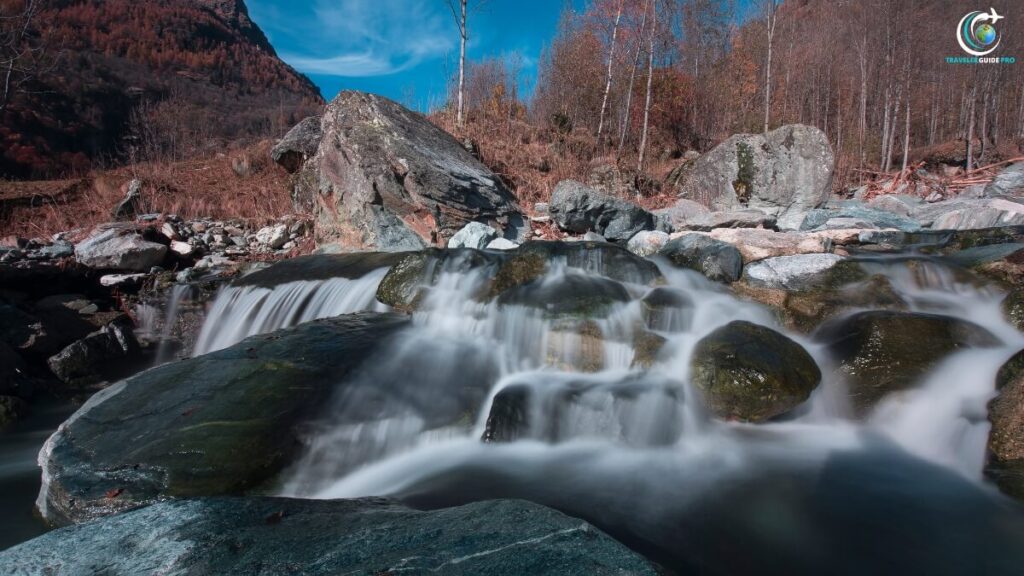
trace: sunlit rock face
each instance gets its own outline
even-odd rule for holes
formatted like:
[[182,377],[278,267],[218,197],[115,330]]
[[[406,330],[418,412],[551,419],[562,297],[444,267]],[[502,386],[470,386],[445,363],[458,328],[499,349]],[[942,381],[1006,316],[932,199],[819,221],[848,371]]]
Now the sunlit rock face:
[[470,221],[477,221],[494,227],[507,239],[520,242],[526,239],[529,226],[519,208],[514,195],[499,179],[455,139],[422,116],[380,96],[345,90],[327,106],[321,121],[321,137],[317,151],[304,165],[296,176],[295,199],[298,205],[313,207],[317,216],[317,236],[320,243],[337,243],[353,248],[389,251],[411,250],[444,244]]

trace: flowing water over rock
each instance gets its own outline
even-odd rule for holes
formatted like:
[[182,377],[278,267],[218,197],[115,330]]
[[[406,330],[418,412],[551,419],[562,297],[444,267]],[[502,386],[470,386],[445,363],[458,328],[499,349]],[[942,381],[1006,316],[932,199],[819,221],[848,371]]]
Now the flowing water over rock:
[[[852,574],[879,569],[952,575],[984,568],[1007,574],[1024,553],[1007,554],[1024,535],[1021,512],[982,481],[988,431],[986,404],[994,395],[994,374],[1024,343],[1024,337],[1004,321],[999,309],[1003,294],[936,261],[918,258],[871,258],[860,263],[866,274],[884,276],[912,313],[940,314],[951,322],[984,326],[986,343],[958,348],[861,414],[851,402],[842,363],[822,336],[787,333],[767,308],[740,299],[697,274],[660,263],[663,280],[645,276],[608,278],[602,259],[552,258],[543,277],[494,298],[485,298],[495,267],[444,266],[419,296],[412,327],[388,350],[380,352],[305,432],[306,453],[287,475],[282,495],[331,499],[389,495],[429,509],[491,498],[524,498],[582,517],[680,573],[703,567],[710,573],[821,573],[835,557],[852,560],[837,573]],[[754,425],[713,418],[690,380],[693,351],[705,336],[738,320],[785,334],[811,354],[823,377],[807,401],[765,423]],[[288,288],[261,296],[281,316],[293,315]],[[560,305],[564,285],[575,299],[601,303],[583,310]],[[953,536],[957,521],[978,531],[972,536]],[[908,542],[887,550],[887,538],[896,535]],[[731,546],[743,559],[722,550]]]
[[195,346],[194,355],[201,355],[228,347],[250,336],[267,333],[313,320],[361,311],[386,310],[386,306],[378,303],[375,298],[377,287],[387,270],[380,269],[358,279],[334,278],[324,280],[296,281],[269,288],[258,286],[231,286],[224,288],[213,303]]

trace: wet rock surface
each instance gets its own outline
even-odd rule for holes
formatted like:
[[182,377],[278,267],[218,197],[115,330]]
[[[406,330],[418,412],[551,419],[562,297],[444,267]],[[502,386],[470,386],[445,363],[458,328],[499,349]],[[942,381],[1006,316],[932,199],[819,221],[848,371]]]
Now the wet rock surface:
[[215,498],[162,503],[102,520],[59,530],[0,554],[0,563],[15,573],[28,575],[101,573],[122,576],[156,572],[200,574],[391,574],[399,572],[479,575],[550,574],[608,575],[656,573],[647,561],[587,523],[544,507],[522,501],[498,500],[428,512],[413,510],[393,501],[381,499],[317,501],[274,498]]
[[996,387],[997,395],[989,404],[988,418],[992,425],[987,444],[989,455],[985,473],[995,482],[1004,493],[1020,501],[1024,501],[1024,350],[1015,355],[1002,366],[996,377]]
[[851,399],[859,414],[867,413],[885,395],[912,387],[942,360],[960,349],[997,346],[999,340],[985,328],[969,322],[941,315],[891,311],[872,311],[859,313],[827,323],[816,334],[816,338],[825,343],[839,364],[837,371],[846,378]]
[[80,522],[165,498],[243,493],[270,481],[299,451],[294,426],[315,414],[321,404],[373,349],[406,324],[404,319],[391,315],[360,314],[306,324],[294,329],[252,338],[225,350],[149,370],[96,395],[49,440],[40,461],[44,469],[44,484],[39,502],[41,515],[52,523]]
[[800,345],[781,334],[765,327],[747,322],[736,321],[714,331],[698,343],[691,361],[691,380],[701,392],[705,403],[712,413],[721,418],[755,422],[763,421],[789,412],[808,399],[821,380],[821,372],[814,360]]

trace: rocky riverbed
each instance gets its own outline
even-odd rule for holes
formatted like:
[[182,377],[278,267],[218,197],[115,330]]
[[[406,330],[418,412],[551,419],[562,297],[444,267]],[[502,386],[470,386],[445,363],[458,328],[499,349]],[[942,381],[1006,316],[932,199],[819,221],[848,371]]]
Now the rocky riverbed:
[[652,213],[593,183],[563,182],[548,203],[524,212],[499,179],[457,142],[393,103],[349,92],[321,120],[306,120],[275,149],[275,158],[294,172],[296,206],[310,205],[314,216],[258,225],[139,215],[93,230],[41,240],[8,239],[0,267],[3,365],[0,410],[10,422],[45,396],[89,398],[41,447],[37,511],[56,531],[0,553],[0,564],[25,574],[166,572],[309,573],[625,574],[1016,573],[1023,559],[1024,441],[1024,294],[1024,181],[1013,180],[1020,167],[970,197],[924,199],[891,195],[853,201],[831,195],[832,151],[814,128],[788,126],[764,136],[738,136],[676,171],[678,203]]

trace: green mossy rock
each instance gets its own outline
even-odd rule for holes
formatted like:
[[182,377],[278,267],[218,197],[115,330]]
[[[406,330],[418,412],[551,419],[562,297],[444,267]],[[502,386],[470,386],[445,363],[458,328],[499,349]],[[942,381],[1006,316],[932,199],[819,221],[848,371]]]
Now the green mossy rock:
[[785,336],[766,327],[743,321],[736,321],[714,331],[697,344],[691,360],[691,381],[700,391],[709,410],[717,417],[752,422],[759,422],[787,413],[807,400],[821,380],[821,373],[814,360],[800,345]]
[[989,331],[973,323],[942,315],[888,311],[872,311],[859,313],[827,323],[816,334],[816,338],[825,343],[838,364],[838,370],[847,382],[855,410],[864,415],[886,395],[911,388],[940,361],[958,350],[975,347],[987,347],[997,345],[999,341]]

